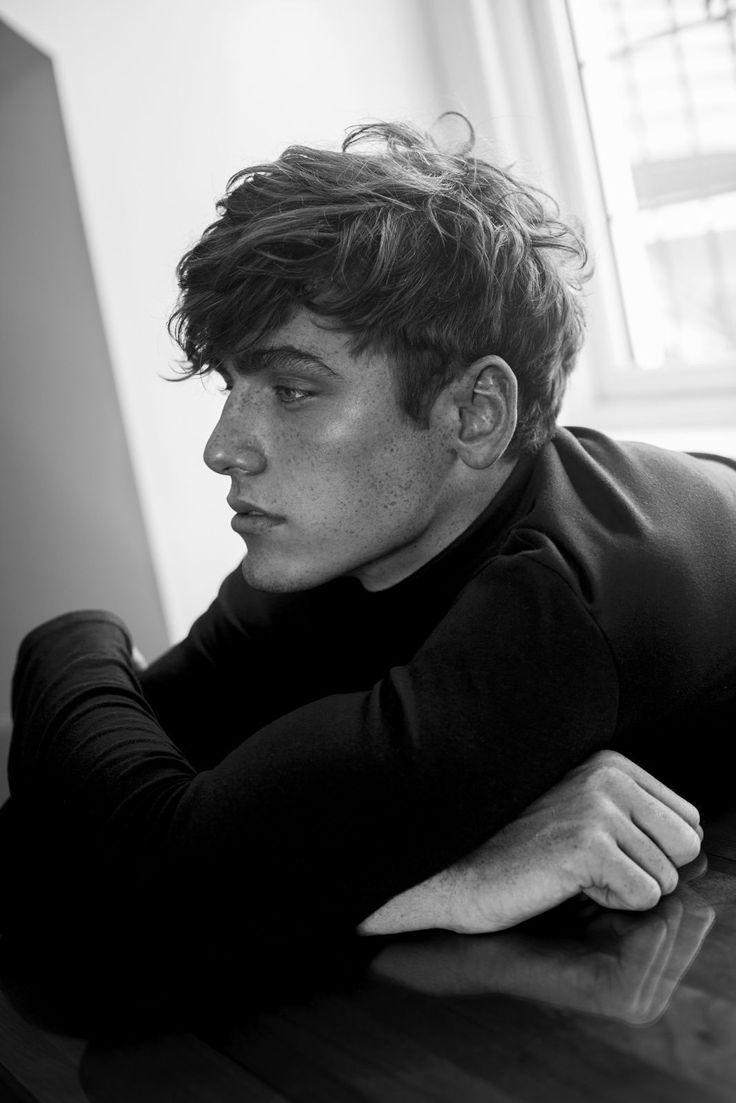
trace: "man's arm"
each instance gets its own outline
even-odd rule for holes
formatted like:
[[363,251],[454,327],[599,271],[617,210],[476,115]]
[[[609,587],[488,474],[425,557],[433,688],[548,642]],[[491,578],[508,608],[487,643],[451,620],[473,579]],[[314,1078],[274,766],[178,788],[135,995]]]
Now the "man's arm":
[[62,618],[33,632],[21,648],[14,690],[15,726],[10,775],[12,797],[49,838],[63,838],[79,870],[126,885],[144,915],[171,916],[194,937],[233,938],[246,931],[293,936],[298,931],[351,930],[386,901],[446,867],[483,843],[584,758],[608,743],[616,721],[617,685],[611,658],[595,624],[559,578],[503,572],[474,580],[406,666],[394,668],[371,689],[322,698],[292,711],[252,733],[247,666],[230,689],[229,716],[249,737],[210,769],[199,772],[167,736],[139,690],[124,629],[109,619]]
[[612,751],[598,752],[562,780],[482,846],[433,877],[390,900],[360,924],[358,933],[383,935],[430,928],[440,928],[471,934],[504,930],[583,893],[603,907],[645,911],[678,886],[678,870],[698,855],[702,838],[698,810],[631,761]]
[[268,609],[273,597],[248,590],[238,567],[226,577],[210,607],[195,621],[186,637],[144,667],[134,663],[143,693],[165,732],[198,771],[214,766],[251,734],[283,711],[273,685],[273,673],[279,664],[278,648],[274,642],[275,631],[269,622]]

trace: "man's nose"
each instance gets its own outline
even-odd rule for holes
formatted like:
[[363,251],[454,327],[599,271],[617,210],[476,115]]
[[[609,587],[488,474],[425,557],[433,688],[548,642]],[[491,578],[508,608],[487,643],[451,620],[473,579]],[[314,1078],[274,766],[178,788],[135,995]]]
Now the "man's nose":
[[266,468],[266,456],[251,427],[245,424],[244,412],[240,403],[236,406],[228,400],[216,425],[206,444],[203,455],[204,461],[209,468],[217,473],[227,475],[236,472],[252,475],[261,473]]

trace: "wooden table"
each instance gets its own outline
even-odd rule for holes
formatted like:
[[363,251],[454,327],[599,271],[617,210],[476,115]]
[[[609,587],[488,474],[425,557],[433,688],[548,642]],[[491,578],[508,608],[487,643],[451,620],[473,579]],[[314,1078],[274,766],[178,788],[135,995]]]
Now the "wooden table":
[[330,1103],[334,1101],[500,1103],[515,1101],[665,1103],[736,1100],[736,813],[708,825],[704,843],[710,861],[707,872],[686,884],[649,914],[629,915],[578,907],[513,932],[477,938],[438,934],[390,942],[350,987],[310,994],[246,1013],[220,1025],[134,1038],[78,1036],[43,1027],[0,990],[0,1099],[61,1103],[236,1103]]

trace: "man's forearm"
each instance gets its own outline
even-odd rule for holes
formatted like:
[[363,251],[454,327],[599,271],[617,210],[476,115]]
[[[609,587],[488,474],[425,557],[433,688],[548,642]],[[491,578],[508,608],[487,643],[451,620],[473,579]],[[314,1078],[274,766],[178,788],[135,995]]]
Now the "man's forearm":
[[414,714],[411,679],[405,670],[366,693],[337,695],[299,708],[255,733],[213,769],[198,774],[162,730],[139,691],[130,656],[130,643],[120,622],[74,615],[38,629],[22,647],[14,684],[15,732],[10,768],[11,791],[49,830],[70,832],[80,862],[99,862],[115,877],[116,862],[135,873],[135,885],[163,910],[175,911],[194,926],[224,916],[231,930],[353,930],[364,918],[416,885],[392,910],[394,929],[431,925],[456,926],[466,921],[467,909],[458,918],[456,884],[434,875],[471,851],[499,825],[521,812],[520,794],[553,784],[576,745],[560,744],[557,760],[548,752],[535,775],[512,778],[502,753],[511,733],[448,732],[442,720],[428,716],[417,730]]
[[[95,614],[64,617],[34,632],[21,649],[14,684],[15,729],[10,764],[11,795],[40,829],[73,847],[76,866],[97,878],[103,868],[113,880],[121,869],[134,870],[143,913],[161,904],[195,927],[206,911],[246,930],[351,930],[367,912],[423,873],[433,860],[432,808],[409,778],[389,769],[383,744],[367,745],[351,727],[362,713],[350,697],[332,698],[329,707],[309,706],[252,737],[214,770],[197,774],[161,729],[139,691],[125,631],[115,619]],[[468,825],[459,823],[454,840],[449,829],[436,853],[469,849]],[[408,838],[405,829],[408,804],[416,805],[415,834]]]

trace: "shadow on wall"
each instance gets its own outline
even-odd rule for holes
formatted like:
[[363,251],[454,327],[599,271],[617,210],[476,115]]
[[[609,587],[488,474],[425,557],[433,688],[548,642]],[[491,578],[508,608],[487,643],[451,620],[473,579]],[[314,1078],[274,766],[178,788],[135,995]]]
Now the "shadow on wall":
[[35,624],[73,608],[110,608],[124,618],[145,654],[157,654],[167,646],[165,625],[127,446],[80,213],[51,60],[0,21],[0,511],[0,732],[7,734],[10,678],[20,638]]

